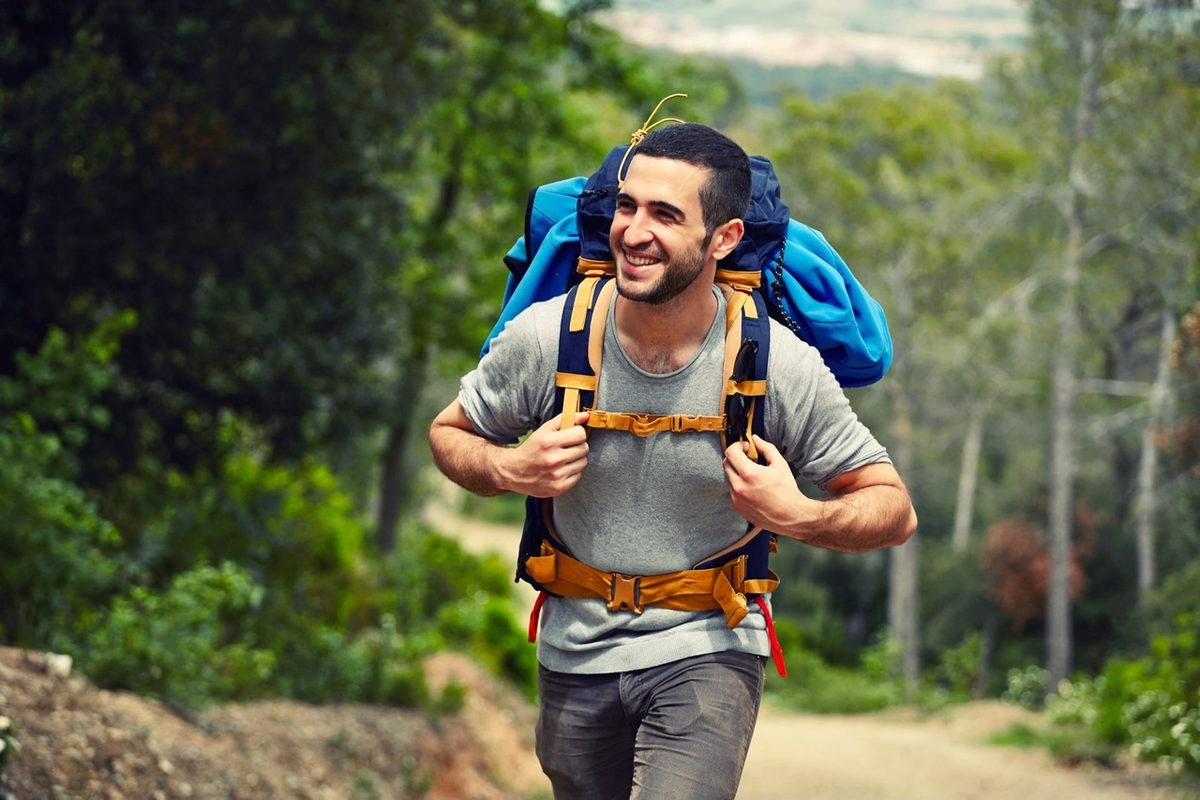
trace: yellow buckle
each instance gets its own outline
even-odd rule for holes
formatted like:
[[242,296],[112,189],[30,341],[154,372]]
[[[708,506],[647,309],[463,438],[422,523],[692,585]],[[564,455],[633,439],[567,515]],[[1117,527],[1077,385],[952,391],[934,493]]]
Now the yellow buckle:
[[614,574],[611,576],[610,593],[610,599],[607,605],[608,611],[631,611],[636,614],[643,613],[643,607],[640,601],[640,577]]

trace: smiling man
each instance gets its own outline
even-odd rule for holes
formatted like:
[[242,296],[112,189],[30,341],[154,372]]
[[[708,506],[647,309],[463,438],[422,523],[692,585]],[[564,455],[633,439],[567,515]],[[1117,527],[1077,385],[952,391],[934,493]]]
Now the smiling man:
[[[511,491],[552,499],[552,529],[580,568],[637,586],[642,578],[695,574],[695,567],[744,540],[750,524],[811,545],[852,553],[903,543],[915,529],[916,518],[906,489],[881,446],[857,418],[819,353],[773,321],[763,413],[767,439],[753,437],[763,463],[750,459],[746,441],[723,446],[716,432],[664,432],[647,436],[589,426],[586,409],[565,429],[555,407],[555,380],[564,298],[533,305],[509,323],[430,429],[430,445],[439,469],[463,487],[485,496]],[[536,749],[558,798],[734,798],[756,720],[770,647],[765,604],[731,626],[720,608],[687,609],[666,602],[630,608],[599,597],[551,596],[546,603],[538,647],[540,707]],[[617,199],[609,237],[616,268],[617,299],[608,308],[595,406],[637,414],[719,416],[724,374],[726,299],[714,283],[718,263],[742,238],[751,185],[750,161],[739,145],[708,126],[688,123],[655,128],[633,149]],[[827,490],[823,501],[802,494],[796,474]]]

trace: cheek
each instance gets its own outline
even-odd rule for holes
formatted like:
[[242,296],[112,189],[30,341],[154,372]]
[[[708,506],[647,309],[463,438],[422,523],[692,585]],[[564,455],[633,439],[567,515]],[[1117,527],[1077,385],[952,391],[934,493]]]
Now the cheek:
[[609,236],[610,242],[620,242],[623,238],[625,232],[629,226],[627,221],[615,216],[610,226],[610,234]]

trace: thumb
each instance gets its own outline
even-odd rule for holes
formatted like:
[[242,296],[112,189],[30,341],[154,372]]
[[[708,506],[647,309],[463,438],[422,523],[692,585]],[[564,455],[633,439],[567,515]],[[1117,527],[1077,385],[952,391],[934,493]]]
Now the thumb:
[[560,414],[547,421],[547,425],[551,426],[555,430],[568,430],[573,427],[584,425],[589,418],[589,413],[586,411],[575,412],[574,421],[564,427],[563,422],[563,415]]
[[782,458],[780,451],[772,444],[756,434],[753,434],[753,439],[756,447],[765,460],[767,465],[771,465]]
[[737,466],[740,467],[749,460],[746,454],[748,449],[748,445],[744,440],[739,440],[732,443],[726,448],[725,453],[726,461],[732,464],[736,462]]

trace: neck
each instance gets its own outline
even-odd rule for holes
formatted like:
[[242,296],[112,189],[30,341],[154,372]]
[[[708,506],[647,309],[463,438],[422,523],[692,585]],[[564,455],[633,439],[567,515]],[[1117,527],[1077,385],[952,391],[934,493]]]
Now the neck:
[[666,304],[653,305],[627,299],[618,295],[614,312],[617,335],[622,346],[635,364],[645,371],[660,374],[680,369],[694,358],[701,348],[710,330],[719,306],[710,282],[698,279],[688,290]]

